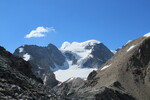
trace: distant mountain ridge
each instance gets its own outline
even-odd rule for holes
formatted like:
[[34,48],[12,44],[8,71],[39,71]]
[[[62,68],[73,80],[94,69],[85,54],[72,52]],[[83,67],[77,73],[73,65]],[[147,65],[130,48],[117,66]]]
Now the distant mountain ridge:
[[[90,41],[81,42],[83,43],[74,42],[71,44],[67,42],[65,42],[63,43],[61,48],[59,49],[55,46],[52,44],[50,44],[46,47],[41,47],[34,45],[25,45],[21,46],[15,50],[14,55],[20,56],[21,57],[25,60],[30,62],[33,67],[32,69],[35,75],[39,76],[43,80],[45,85],[48,85],[52,87],[59,83],[55,78],[55,76],[56,74],[56,78],[61,79],[62,81],[66,80],[71,77],[74,77],[69,75],[65,78],[65,74],[60,76],[59,74],[60,74],[57,70],[62,70],[62,72],[60,73],[64,73],[63,70],[68,69],[73,67],[77,70],[82,73],[82,69],[86,68],[94,68],[89,70],[87,69],[86,71],[88,72],[82,76],[77,76],[79,77],[83,77],[87,76],[90,72],[96,68],[100,67],[100,66],[113,56],[113,53],[102,43],[98,41],[94,40],[88,40]],[[66,75],[69,71],[66,70]],[[55,74],[54,76],[53,71]]]

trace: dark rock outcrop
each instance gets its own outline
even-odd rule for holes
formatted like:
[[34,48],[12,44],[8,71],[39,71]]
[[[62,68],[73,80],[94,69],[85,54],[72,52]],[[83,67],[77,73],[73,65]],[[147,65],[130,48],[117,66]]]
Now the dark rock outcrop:
[[[68,100],[68,99],[66,98],[70,98],[69,100],[70,100],[74,99],[69,97],[73,94],[77,92],[75,91],[78,91],[85,83],[85,81],[83,79],[79,78],[71,78],[66,81],[57,85],[55,88],[54,86],[54,90],[57,94],[58,95],[62,97],[63,99]],[[77,99],[75,96],[75,100]]]
[[87,80],[92,80],[97,74],[97,72],[95,71],[93,71],[88,75]]

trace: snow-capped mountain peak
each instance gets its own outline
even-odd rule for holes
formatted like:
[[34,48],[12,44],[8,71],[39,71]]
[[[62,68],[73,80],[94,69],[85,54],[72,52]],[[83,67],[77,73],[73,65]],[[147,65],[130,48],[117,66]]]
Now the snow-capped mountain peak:
[[60,49],[62,52],[66,52],[67,50],[67,52],[71,51],[72,53],[77,54],[73,56],[76,56],[76,59],[80,58],[84,58],[90,56],[90,55],[92,51],[93,46],[96,44],[98,44],[102,43],[96,40],[87,40],[89,41],[81,42],[71,42],[73,43],[65,42],[63,43]]
[[95,40],[87,40],[89,41],[81,42],[74,42],[70,43],[68,42],[64,42],[61,47],[60,50],[64,55],[67,59],[66,58],[67,62],[69,62],[69,66],[76,65],[81,68],[86,67],[98,67],[107,60],[113,55],[109,49],[103,45],[104,44],[99,41]]
[[96,44],[100,44],[102,42],[95,40],[87,40],[89,41],[81,42],[74,42],[70,43],[66,41],[66,42],[63,43],[60,49],[63,50],[76,51],[83,51],[81,50],[86,49],[87,46],[92,46]]
[[87,60],[88,59],[93,56],[92,55],[92,53],[91,55],[94,45],[102,43],[100,41],[94,40],[87,40],[89,41],[81,42],[74,42],[70,43],[66,41],[66,42],[63,43],[60,49],[64,55],[69,56],[67,55],[71,55],[75,58],[73,59],[76,60],[79,67],[82,67],[83,65]]

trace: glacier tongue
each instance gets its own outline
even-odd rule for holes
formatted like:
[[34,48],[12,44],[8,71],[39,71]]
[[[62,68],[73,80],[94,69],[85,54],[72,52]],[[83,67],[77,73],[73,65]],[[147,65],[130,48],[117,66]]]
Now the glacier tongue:
[[[84,68],[80,67],[83,65],[81,64],[83,62],[80,62],[80,64],[76,65],[72,65],[72,61],[68,59],[66,59],[66,61],[64,65],[64,66],[54,68],[53,70],[51,67],[51,69],[54,73],[57,80],[59,80],[61,82],[67,81],[68,79],[72,77],[72,78],[76,78],[79,77],[85,79],[87,78],[90,73],[94,70],[97,70],[97,68]],[[83,60],[79,60],[81,61]]]
[[90,73],[94,70],[97,70],[97,68],[79,68],[79,67],[75,65],[73,66],[72,66],[65,70],[58,70],[54,72],[55,75],[57,80],[61,81],[62,82],[66,81],[67,80],[72,77],[76,77],[85,78],[83,79],[87,78],[87,77],[89,74]]

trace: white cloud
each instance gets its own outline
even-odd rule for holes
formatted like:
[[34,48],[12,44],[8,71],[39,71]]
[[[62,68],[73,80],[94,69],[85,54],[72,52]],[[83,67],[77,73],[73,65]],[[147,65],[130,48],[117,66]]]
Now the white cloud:
[[51,32],[55,32],[55,29],[53,27],[47,28],[49,27],[37,27],[36,29],[31,31],[30,33],[25,36],[25,38],[39,37],[42,37],[47,36],[43,33]]

